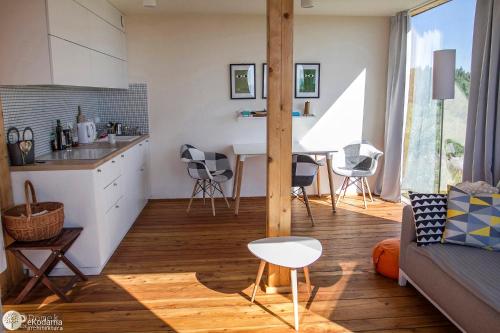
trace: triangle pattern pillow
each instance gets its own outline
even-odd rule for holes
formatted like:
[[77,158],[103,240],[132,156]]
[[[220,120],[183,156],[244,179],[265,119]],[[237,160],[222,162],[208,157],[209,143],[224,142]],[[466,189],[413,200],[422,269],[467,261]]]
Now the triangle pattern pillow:
[[450,186],[448,196],[448,207],[447,220],[442,242],[477,247],[496,251],[500,251],[500,194],[480,194],[472,195],[454,186]]
[[440,243],[444,229],[447,213],[447,196],[443,194],[429,194],[410,192],[409,195],[414,214],[417,240],[417,245],[420,246],[435,243]]

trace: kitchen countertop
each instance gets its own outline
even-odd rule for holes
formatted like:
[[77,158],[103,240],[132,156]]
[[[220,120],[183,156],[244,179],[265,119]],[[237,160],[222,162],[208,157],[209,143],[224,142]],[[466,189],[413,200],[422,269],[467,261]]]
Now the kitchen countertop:
[[[63,152],[56,152],[51,154],[50,160],[47,160],[43,163],[36,163],[31,165],[19,166],[10,166],[10,172],[33,171],[69,170],[88,170],[96,168],[137,144],[149,138],[149,135],[142,135],[131,141],[117,141],[116,144],[111,144],[107,142],[97,142],[90,144],[83,144],[72,149],[71,155],[76,156],[82,156],[87,159],[68,159],[68,155]],[[91,152],[94,149],[99,152],[93,156]],[[89,159],[95,156],[97,159]],[[42,158],[48,155],[43,155]]]

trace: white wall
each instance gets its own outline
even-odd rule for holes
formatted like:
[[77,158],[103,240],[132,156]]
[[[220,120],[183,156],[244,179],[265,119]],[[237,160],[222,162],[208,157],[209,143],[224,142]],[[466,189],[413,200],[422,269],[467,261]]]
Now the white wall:
[[[150,128],[152,143],[152,189],[154,198],[169,198],[190,197],[193,182],[188,178],[184,164],[179,161],[179,149],[182,143],[190,143],[204,150],[224,152],[234,161],[231,143],[265,142],[265,119],[236,119],[236,111],[247,108],[265,109],[265,100],[261,98],[262,64],[266,58],[266,24],[264,16],[191,15],[187,16],[127,16],[127,36],[129,52],[129,82],[144,82],[148,83]],[[317,117],[294,119],[294,140],[330,140],[341,146],[347,142],[363,137],[383,149],[383,127],[384,121],[389,20],[385,17],[352,17],[296,16],[294,36],[294,62],[321,62],[321,99],[311,99],[312,107]],[[229,63],[257,63],[257,100],[229,100]],[[253,158],[246,161],[242,196],[265,195],[265,163],[263,158]],[[293,102],[296,109],[302,110],[304,100],[298,99]],[[324,193],[328,193],[326,177],[321,177],[325,182],[321,188]],[[228,194],[232,187],[232,183],[225,186]]]

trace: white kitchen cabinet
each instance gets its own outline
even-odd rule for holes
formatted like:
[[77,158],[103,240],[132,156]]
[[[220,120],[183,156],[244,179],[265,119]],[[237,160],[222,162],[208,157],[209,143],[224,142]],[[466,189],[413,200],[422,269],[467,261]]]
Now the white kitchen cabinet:
[[126,42],[123,24],[123,15],[105,0],[88,1],[64,0],[32,0],[28,1],[2,0],[2,10],[0,10],[0,43],[2,47],[0,51],[0,85],[64,85],[112,88],[128,88],[127,60]]
[[120,31],[125,31],[125,19],[123,15],[112,5],[108,1],[100,0],[75,0],[80,4],[116,28],[122,30]]
[[[94,169],[86,170],[11,171],[13,193],[16,204],[24,203],[24,180],[29,180],[35,185],[38,201],[54,201],[63,202],[65,209],[65,227],[83,227],[83,232],[67,253],[68,258],[85,274],[90,275],[99,274],[141,212],[150,196],[146,190],[150,186],[144,183],[147,179],[143,170],[149,170],[149,159],[145,159],[144,152],[148,149],[149,139],[145,139]],[[39,251],[31,251],[26,255],[36,264],[42,264],[49,252]],[[69,275],[73,274],[64,265],[60,264],[53,270],[53,275]]]
[[140,209],[137,198],[137,193],[136,188],[138,180],[138,176],[137,167],[139,157],[138,152],[138,145],[136,145],[121,155],[123,170],[123,175],[125,178],[124,187],[127,194],[124,202],[126,207],[125,209],[128,215],[136,216],[140,213]]
[[47,0],[48,32],[49,35],[58,37],[82,46],[90,46],[90,35],[88,31],[89,27],[91,13],[87,9],[76,2],[71,0]]
[[[48,30],[49,35],[58,37],[85,47],[122,60],[126,59],[126,44],[124,32],[99,16],[82,5],[78,2],[71,0],[47,0]],[[110,8],[118,13],[117,14],[120,18],[122,14],[112,7]],[[99,3],[106,4],[108,1],[99,0]],[[100,10],[105,11],[107,7]]]
[[51,57],[53,82],[56,82],[61,85],[76,86],[89,86],[93,85],[92,72],[88,70],[91,66],[91,50],[77,45],[57,37],[50,36],[49,39],[51,47]]
[[88,47],[95,50],[122,60],[126,60],[126,45],[125,34],[120,30],[95,15],[89,15],[89,42]]
[[140,161],[141,159],[142,164],[140,168],[141,178],[142,190],[140,197],[142,206],[146,205],[148,199],[151,195],[150,172],[149,162],[150,160],[150,155],[149,138],[139,145],[139,149],[141,149],[141,156]]
[[98,87],[111,87],[127,89],[128,87],[128,82],[122,79],[124,75],[123,72],[126,67],[124,64],[125,62],[119,59],[107,56],[99,52],[91,51],[90,55],[91,69],[91,75],[92,85]]

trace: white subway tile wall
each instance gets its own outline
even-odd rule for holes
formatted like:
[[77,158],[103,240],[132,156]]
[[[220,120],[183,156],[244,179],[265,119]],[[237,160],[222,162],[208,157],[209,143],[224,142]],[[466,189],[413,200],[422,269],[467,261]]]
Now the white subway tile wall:
[[56,120],[60,119],[64,126],[67,122],[76,122],[77,109],[80,104],[83,113],[88,120],[94,120],[99,116],[102,129],[108,121],[119,122],[131,127],[137,127],[141,133],[149,133],[147,97],[147,84],[130,84],[129,90],[100,89],[75,87],[31,86],[0,86],[0,97],[2,102],[5,130],[11,127],[16,127],[21,131],[28,126],[32,128],[35,136],[35,157],[50,152],[50,134],[55,128]]

